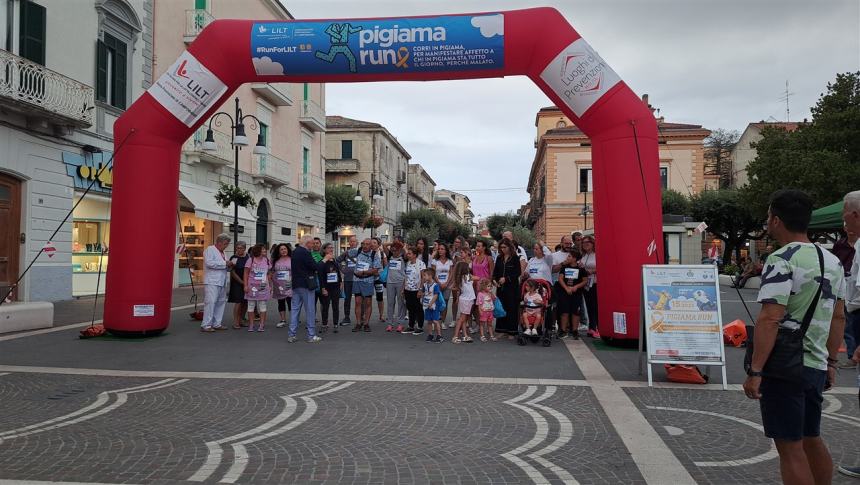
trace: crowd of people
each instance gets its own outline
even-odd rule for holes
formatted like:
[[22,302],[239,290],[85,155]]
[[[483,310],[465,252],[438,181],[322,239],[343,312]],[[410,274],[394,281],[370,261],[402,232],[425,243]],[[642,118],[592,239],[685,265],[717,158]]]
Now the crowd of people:
[[297,342],[302,312],[307,331],[306,341],[314,343],[322,341],[319,334],[339,332],[339,327],[351,327],[351,332],[370,332],[375,299],[377,318],[387,332],[425,336],[427,342],[439,343],[449,338],[454,344],[497,341],[501,335],[511,339],[521,331],[526,335],[538,335],[544,325],[544,308],[554,302],[560,338],[579,338],[581,322],[587,322],[587,335],[597,339],[597,269],[594,237],[577,233],[562,238],[553,251],[541,240],[528,251],[507,230],[498,241],[457,237],[451,244],[419,238],[411,245],[398,236],[385,244],[378,238],[366,238],[360,244],[355,236],[349,238],[348,247],[336,256],[333,244],[305,235],[296,247],[280,242],[269,249],[259,244],[250,248],[240,240],[229,259],[224,253],[231,236],[222,233],[204,253],[206,271],[204,310],[201,331],[209,333],[228,328],[222,322],[226,303],[232,303],[232,329],[265,332],[269,300],[276,299],[279,319],[276,328],[288,327],[288,342]]

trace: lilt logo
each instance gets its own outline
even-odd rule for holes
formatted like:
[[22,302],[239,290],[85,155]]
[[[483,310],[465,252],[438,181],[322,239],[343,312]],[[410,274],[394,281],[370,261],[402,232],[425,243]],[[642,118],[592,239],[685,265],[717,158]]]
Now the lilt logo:
[[190,127],[212,107],[226,90],[226,85],[186,50],[175,62],[148,90],[149,94],[185,124]]
[[187,61],[182,61],[182,62],[176,70],[175,73],[178,77],[188,78],[187,73],[186,67]]
[[565,102],[573,111],[579,118],[610,89],[622,80],[591,47],[584,39],[578,39],[557,55],[543,71],[541,77]]

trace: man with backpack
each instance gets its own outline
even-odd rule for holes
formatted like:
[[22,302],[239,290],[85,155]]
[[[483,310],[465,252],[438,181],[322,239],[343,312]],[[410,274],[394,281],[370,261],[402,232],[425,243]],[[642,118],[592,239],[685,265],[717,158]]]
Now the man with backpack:
[[764,267],[758,300],[762,305],[755,327],[749,360],[746,364],[748,377],[743,386],[746,397],[759,400],[765,436],[773,439],[779,455],[781,476],[784,483],[799,484],[831,483],[834,464],[827,448],[820,436],[823,391],[832,386],[835,378],[838,350],[843,337],[845,284],[843,267],[835,256],[810,242],[807,232],[812,210],[812,200],[805,193],[795,190],[781,190],[772,195],[768,211],[767,232],[783,246],[769,256]]

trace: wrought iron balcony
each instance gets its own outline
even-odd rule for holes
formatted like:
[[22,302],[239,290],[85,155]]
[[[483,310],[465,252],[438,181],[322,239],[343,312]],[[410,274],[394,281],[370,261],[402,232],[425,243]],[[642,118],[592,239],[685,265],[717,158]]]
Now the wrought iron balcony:
[[205,124],[197,130],[192,137],[187,140],[183,147],[186,162],[190,164],[205,162],[215,166],[233,165],[235,160],[233,148],[231,142],[230,135],[213,129],[214,139],[217,147],[217,151],[203,151],[203,145],[205,140],[206,130]]
[[325,131],[326,127],[326,120],[325,111],[315,102],[311,100],[303,100],[300,106],[299,122],[313,131]]
[[252,165],[252,176],[255,182],[277,186],[281,186],[289,184],[291,171],[290,168],[290,163],[272,155],[259,155]]
[[320,199],[325,199],[325,181],[322,177],[308,173],[302,173],[300,180],[300,185],[299,190],[301,198]]
[[185,43],[189,43],[193,42],[203,29],[216,19],[205,9],[195,9],[193,10],[186,10],[186,24],[184,38]]
[[4,50],[0,50],[0,103],[12,109],[23,113],[30,117],[39,117],[47,119],[55,124],[85,128],[92,125],[94,106],[94,89],[54,71]]

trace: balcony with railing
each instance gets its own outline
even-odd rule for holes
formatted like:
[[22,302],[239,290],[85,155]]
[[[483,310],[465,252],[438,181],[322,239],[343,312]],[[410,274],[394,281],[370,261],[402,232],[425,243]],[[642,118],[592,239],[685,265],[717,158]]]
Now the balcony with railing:
[[325,199],[325,181],[322,177],[308,173],[303,173],[300,178],[300,185],[299,190],[301,198],[320,199]]
[[5,107],[33,118],[44,118],[57,125],[85,128],[92,125],[94,106],[94,88],[51,70],[41,65],[15,55],[5,50],[0,50],[0,102]]
[[315,102],[311,100],[303,100],[300,105],[299,122],[313,131],[325,131],[326,127],[326,118],[325,111]]
[[192,10],[185,10],[186,18],[184,38],[185,43],[189,43],[193,42],[206,26],[216,19],[207,10],[201,9],[194,9]]
[[259,96],[275,106],[292,106],[294,102],[285,85],[281,85],[270,83],[251,83],[250,88]]
[[291,171],[289,162],[281,159],[270,154],[257,156],[252,162],[252,176],[255,182],[275,186],[277,187],[289,184]]
[[353,159],[326,159],[325,164],[326,168],[326,172],[339,173],[357,173],[360,169],[360,164],[359,160]]
[[213,129],[214,139],[217,147],[217,151],[204,151],[203,146],[206,134],[206,126],[201,126],[186,142],[183,146],[183,152],[185,155],[185,161],[190,164],[202,162],[208,163],[215,166],[233,165],[234,161],[234,151],[231,141],[230,135]]

